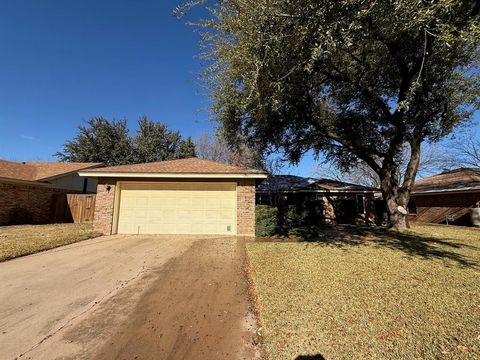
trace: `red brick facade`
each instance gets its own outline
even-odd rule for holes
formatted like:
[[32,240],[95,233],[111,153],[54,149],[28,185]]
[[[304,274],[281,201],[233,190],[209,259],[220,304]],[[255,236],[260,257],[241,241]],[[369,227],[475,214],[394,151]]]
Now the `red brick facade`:
[[470,218],[470,208],[474,207],[480,200],[480,191],[472,192],[449,192],[425,195],[426,194],[418,195],[413,194],[411,197],[410,208],[410,212],[417,212],[409,216],[410,221],[414,221],[428,223],[446,223],[446,216],[453,216],[454,219],[453,224],[460,225],[471,225]]
[[67,192],[62,190],[33,184],[9,182],[0,182],[0,225],[33,223],[34,224],[43,224],[51,222],[52,208],[54,204],[54,195],[63,194]]
[[[237,181],[237,236],[255,236],[255,179],[246,179]],[[116,180],[99,179],[97,190],[97,195],[95,205],[94,230],[108,235],[112,233],[113,229],[114,216],[115,196]],[[109,185],[109,190],[106,189]]]

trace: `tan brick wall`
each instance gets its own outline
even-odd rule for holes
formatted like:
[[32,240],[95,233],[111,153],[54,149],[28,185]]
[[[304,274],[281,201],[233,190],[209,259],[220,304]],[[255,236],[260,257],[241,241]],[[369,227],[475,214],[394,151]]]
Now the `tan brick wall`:
[[255,236],[255,179],[246,179],[238,181],[237,186],[237,236]]
[[[14,223],[20,224],[24,223],[43,224],[51,222],[52,216],[52,208],[54,196],[58,194],[63,194],[66,192],[61,190],[33,184],[29,184],[5,182],[0,182],[0,225],[6,225]],[[19,211],[14,209],[23,209],[20,211],[29,214],[26,216],[18,217]],[[28,217],[32,221],[21,221]]]
[[[115,180],[99,179],[97,187],[97,193],[95,203],[95,211],[93,225],[94,223],[94,230],[107,235],[111,234],[113,221],[114,206],[115,194],[116,182]],[[111,188],[107,191],[107,185]]]

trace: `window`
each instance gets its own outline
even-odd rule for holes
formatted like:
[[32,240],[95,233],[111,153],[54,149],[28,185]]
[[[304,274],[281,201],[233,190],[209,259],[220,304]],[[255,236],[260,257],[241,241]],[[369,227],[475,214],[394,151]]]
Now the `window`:
[[410,199],[409,203],[408,204],[408,213],[411,214],[417,214],[417,209],[416,204],[414,199]]
[[365,200],[364,195],[362,195],[358,194],[357,196],[356,194],[356,201],[357,213],[360,214],[364,214],[365,212]]

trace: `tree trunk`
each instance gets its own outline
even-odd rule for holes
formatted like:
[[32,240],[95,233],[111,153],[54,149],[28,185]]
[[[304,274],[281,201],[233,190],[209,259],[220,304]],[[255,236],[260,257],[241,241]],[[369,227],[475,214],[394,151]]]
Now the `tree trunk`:
[[408,205],[410,198],[410,194],[413,187],[420,160],[420,142],[410,141],[410,158],[404,175],[402,184],[400,185],[399,166],[392,161],[384,163],[380,174],[382,195],[385,203],[388,219],[388,226],[397,229],[404,229],[409,227],[408,218]]
[[[404,229],[408,227],[407,214],[408,210],[407,209],[408,202],[404,199],[400,199],[396,196],[386,194],[382,192],[385,203],[388,220],[388,227],[396,229]],[[397,193],[397,189],[394,189],[393,193]]]

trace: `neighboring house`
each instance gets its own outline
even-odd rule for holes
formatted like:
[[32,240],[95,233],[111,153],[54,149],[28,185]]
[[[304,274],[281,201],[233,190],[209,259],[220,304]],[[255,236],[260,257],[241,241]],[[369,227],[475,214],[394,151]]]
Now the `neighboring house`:
[[375,189],[359,185],[341,182],[329,179],[308,178],[290,175],[276,175],[262,182],[256,189],[256,203],[260,204],[277,206],[281,209],[289,205],[305,208],[309,211],[311,222],[318,224],[346,223],[353,224],[371,224],[375,222],[375,213],[373,203]]
[[442,224],[446,223],[458,225],[471,225],[470,214],[470,209],[476,206],[480,201],[480,169],[466,168],[460,168],[455,170],[449,171],[416,181],[415,185],[412,192],[409,207],[409,217],[410,221]]
[[267,175],[258,171],[195,158],[185,159],[141,164],[106,167],[80,171],[81,176],[98,178],[98,182],[94,221],[94,229],[105,234],[192,234],[255,236],[255,187],[257,179],[264,179]]
[[82,178],[77,174],[79,170],[101,166],[99,163],[64,163],[42,162],[17,162],[0,160],[0,225],[30,223],[40,224],[50,222],[55,205],[55,196],[60,194],[73,193],[94,193],[96,189],[96,179]]

